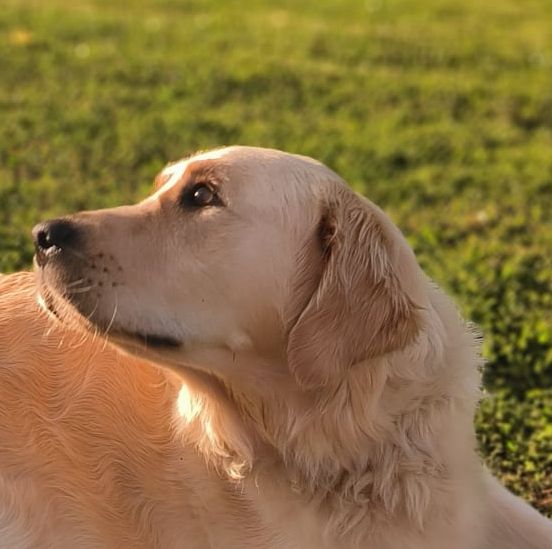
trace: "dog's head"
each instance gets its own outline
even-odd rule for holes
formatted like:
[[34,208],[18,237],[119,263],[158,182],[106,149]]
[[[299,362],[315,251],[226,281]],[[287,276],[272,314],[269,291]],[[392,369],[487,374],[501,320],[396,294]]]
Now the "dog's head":
[[[343,377],[356,363],[401,349],[413,341],[421,326],[419,310],[426,302],[424,278],[403,236],[377,207],[353,193],[333,171],[310,159],[267,149],[233,147],[197,155],[168,166],[157,176],[155,193],[136,205],[81,213],[35,226],[36,261],[43,302],[62,319],[75,319],[108,335],[111,340],[125,350],[175,368],[195,368],[222,376],[256,376],[266,380],[268,373],[287,377],[304,389],[319,388]],[[253,363],[239,357],[256,357]]]

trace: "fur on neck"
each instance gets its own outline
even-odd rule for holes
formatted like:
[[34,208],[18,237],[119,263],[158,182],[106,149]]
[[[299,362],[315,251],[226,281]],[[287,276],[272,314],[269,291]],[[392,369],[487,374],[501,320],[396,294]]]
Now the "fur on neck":
[[222,475],[239,483],[250,475],[261,475],[264,467],[278,467],[286,479],[290,490],[317,506],[326,516],[328,529],[340,535],[354,534],[387,520],[403,520],[419,531],[438,514],[446,514],[449,504],[446,492],[447,483],[454,482],[456,448],[447,448],[447,433],[461,431],[453,439],[463,441],[462,451],[474,454],[473,415],[478,398],[479,372],[477,367],[480,363],[478,339],[471,328],[465,325],[445,296],[436,290],[432,299],[432,308],[427,320],[433,326],[422,332],[415,343],[400,351],[358,364],[330,390],[291,394],[267,387],[262,390],[233,386],[205,375],[193,374],[182,384],[177,405],[177,430],[186,441],[195,445],[206,461]]

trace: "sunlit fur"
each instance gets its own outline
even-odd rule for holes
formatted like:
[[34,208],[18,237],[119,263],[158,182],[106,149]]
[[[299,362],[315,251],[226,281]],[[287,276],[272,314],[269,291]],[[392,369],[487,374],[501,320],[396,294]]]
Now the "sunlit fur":
[[[0,539],[10,548],[107,547],[310,549],[548,549],[552,538],[551,524],[486,474],[476,453],[472,419],[479,397],[479,340],[448,299],[422,272],[404,238],[381,209],[354,194],[335,173],[314,161],[276,151],[236,147],[189,158],[160,173],[156,193],[139,205],[72,216],[84,235],[78,261],[56,259],[39,271],[39,292],[27,273],[0,279]],[[176,206],[181,190],[198,167],[218,180],[224,208],[187,212]],[[133,331],[181,340],[180,347],[153,348],[128,335]],[[72,281],[89,277],[94,291],[73,294]],[[37,305],[37,292],[47,304],[54,294],[58,320]]]
[[208,470],[202,457],[175,436],[172,427],[180,383],[173,375],[137,359],[122,355],[93,335],[74,330],[49,316],[37,304],[34,277],[30,272],[0,277],[0,547],[8,549],[155,548],[163,549],[220,547],[245,548],[271,547],[272,533],[260,523],[255,510],[232,482],[226,481]]

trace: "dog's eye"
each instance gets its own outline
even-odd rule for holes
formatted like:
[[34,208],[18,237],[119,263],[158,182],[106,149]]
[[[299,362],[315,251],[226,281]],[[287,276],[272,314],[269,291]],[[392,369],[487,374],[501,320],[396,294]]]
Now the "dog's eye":
[[197,183],[185,194],[183,203],[187,206],[202,208],[201,207],[220,205],[221,203],[216,191],[212,186],[207,183]]
[[194,187],[192,195],[193,204],[201,207],[209,205],[212,203],[215,197],[215,192],[211,188],[204,184],[199,184]]

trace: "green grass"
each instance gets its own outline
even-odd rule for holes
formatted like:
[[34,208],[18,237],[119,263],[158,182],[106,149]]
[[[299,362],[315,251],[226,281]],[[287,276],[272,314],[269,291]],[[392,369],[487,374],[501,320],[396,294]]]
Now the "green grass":
[[276,147],[313,156],[327,163],[387,211],[407,235],[426,271],[456,298],[465,315],[476,321],[485,333],[486,386],[494,395],[484,403],[477,422],[485,459],[505,482],[547,514],[552,515],[552,29],[552,4],[545,0],[380,0],[224,1],[204,0],[121,2],[114,0],[4,0],[0,18],[0,270],[9,271],[29,267],[32,255],[29,230],[37,220],[64,213],[133,201],[149,192],[153,175],[165,162],[197,149],[235,143]]

